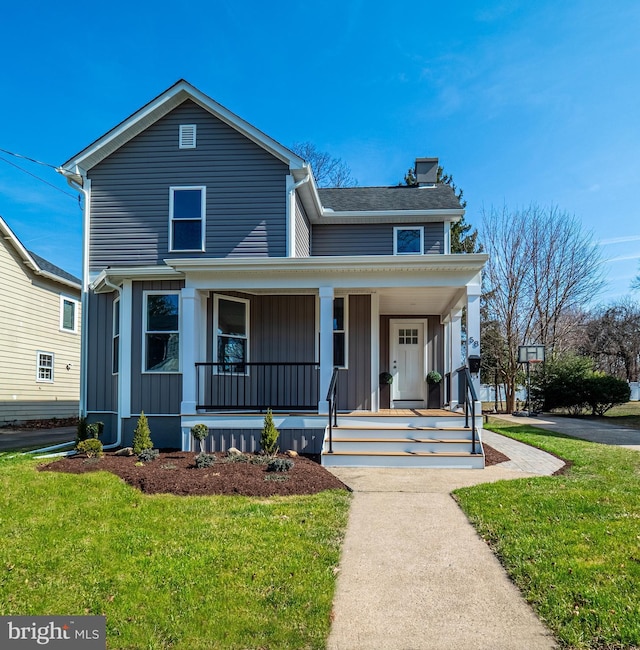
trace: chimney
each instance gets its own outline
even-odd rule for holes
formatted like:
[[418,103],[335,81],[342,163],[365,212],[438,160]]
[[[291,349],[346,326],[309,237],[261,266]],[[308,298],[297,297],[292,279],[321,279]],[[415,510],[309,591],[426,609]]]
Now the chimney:
[[416,158],[415,168],[416,178],[418,186],[423,187],[434,187],[437,181],[438,158]]

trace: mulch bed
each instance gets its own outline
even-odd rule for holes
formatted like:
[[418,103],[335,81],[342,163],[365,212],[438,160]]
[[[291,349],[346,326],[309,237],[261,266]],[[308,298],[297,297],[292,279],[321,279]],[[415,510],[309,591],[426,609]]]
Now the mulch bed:
[[79,474],[94,471],[109,471],[122,478],[125,482],[147,494],[168,493],[176,495],[239,495],[265,497],[279,495],[286,496],[290,495],[313,494],[330,489],[348,489],[342,482],[320,465],[312,460],[302,456],[292,459],[295,465],[287,472],[267,472],[266,465],[247,462],[228,462],[225,454],[216,454],[216,461],[212,467],[204,469],[195,469],[195,453],[163,451],[156,460],[137,467],[138,458],[134,456],[117,456],[109,451],[100,459],[89,459],[82,455],[66,457],[40,467],[40,471],[52,471]]
[[[214,466],[204,469],[195,469],[194,452],[162,451],[156,460],[137,466],[138,456],[117,456],[112,452],[106,452],[101,459],[87,458],[83,455],[65,457],[39,467],[40,471],[49,471],[79,474],[95,471],[108,471],[114,473],[127,483],[147,494],[168,493],[181,496],[192,495],[237,495],[262,497],[313,494],[330,489],[350,489],[315,460],[302,456],[292,459],[295,465],[287,472],[267,472],[266,465],[249,462],[229,462],[227,454],[217,453]],[[509,457],[484,444],[486,467],[509,460]]]

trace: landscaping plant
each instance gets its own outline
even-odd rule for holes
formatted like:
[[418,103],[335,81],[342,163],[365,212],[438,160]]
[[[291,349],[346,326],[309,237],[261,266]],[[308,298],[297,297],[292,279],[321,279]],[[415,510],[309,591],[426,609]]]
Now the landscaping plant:
[[264,419],[264,426],[262,430],[260,442],[263,452],[270,456],[276,455],[278,451],[277,440],[278,442],[279,433],[274,423],[271,409],[268,409]]
[[200,453],[205,454],[204,441],[207,437],[209,433],[209,428],[204,424],[200,423],[195,425],[191,429],[191,433],[194,438],[199,442],[200,449]]
[[141,414],[137,422],[137,425],[134,431],[133,441],[132,445],[134,454],[139,456],[142,451],[146,449],[153,449],[153,443],[151,438],[151,434],[147,419],[143,411]]
[[98,439],[94,438],[87,438],[87,439],[80,441],[76,444],[76,450],[81,453],[85,453],[88,458],[99,458],[104,455],[102,443]]

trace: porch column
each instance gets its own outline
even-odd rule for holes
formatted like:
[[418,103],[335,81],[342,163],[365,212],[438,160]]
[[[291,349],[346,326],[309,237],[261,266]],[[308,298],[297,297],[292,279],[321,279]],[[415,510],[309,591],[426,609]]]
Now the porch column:
[[197,396],[196,370],[195,363],[200,360],[200,348],[201,332],[204,331],[202,301],[199,293],[196,289],[188,287],[181,290],[181,310],[182,308],[180,339],[182,382],[182,388],[183,392],[181,406],[181,415],[196,414]]
[[461,367],[462,363],[462,330],[461,326],[462,310],[456,310],[451,313],[450,321],[449,352],[451,363],[451,371],[452,375],[451,384],[451,388],[450,407],[453,409],[457,408],[460,403],[460,399],[458,385],[457,369]]
[[[470,355],[481,355],[480,338],[480,300],[481,290],[480,285],[473,284],[467,286],[467,343],[466,358],[468,359]],[[473,377],[473,383],[478,397],[480,393],[480,379],[479,374]]]
[[328,414],[329,408],[326,398],[333,371],[333,307],[334,291],[333,287],[319,287],[319,360],[320,364],[319,385],[320,395],[319,393],[318,414]]

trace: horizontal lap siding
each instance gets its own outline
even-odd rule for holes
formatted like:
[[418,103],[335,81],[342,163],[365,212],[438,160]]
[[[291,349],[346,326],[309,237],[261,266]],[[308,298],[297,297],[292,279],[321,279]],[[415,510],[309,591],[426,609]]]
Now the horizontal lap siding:
[[[212,257],[257,256],[284,256],[286,252],[286,165],[227,125],[190,101],[186,101],[119,149],[91,170],[91,271],[97,271],[108,266],[148,265],[161,264],[164,258],[192,256]],[[182,185],[206,185],[206,253],[169,253],[169,187]],[[178,149],[179,124],[197,124],[197,149]]]
[[[330,224],[331,225],[314,225],[312,229],[312,256],[318,256],[377,255],[393,255],[394,227],[402,227],[403,224]],[[425,254],[444,254],[444,223],[420,223],[404,224],[405,227],[424,226],[424,248]]]

